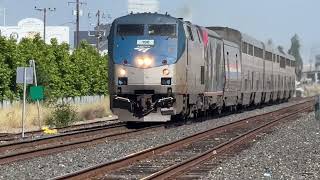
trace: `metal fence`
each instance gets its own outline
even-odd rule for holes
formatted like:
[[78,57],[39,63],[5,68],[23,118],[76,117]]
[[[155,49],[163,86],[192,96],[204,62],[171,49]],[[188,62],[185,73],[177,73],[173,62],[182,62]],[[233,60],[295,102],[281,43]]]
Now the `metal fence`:
[[[57,102],[58,103],[66,103],[74,105],[78,105],[91,104],[101,102],[104,100],[105,96],[103,95],[101,96],[87,96],[75,97],[59,98]],[[23,101],[0,101],[0,109],[9,108],[17,104],[21,104],[19,103]]]

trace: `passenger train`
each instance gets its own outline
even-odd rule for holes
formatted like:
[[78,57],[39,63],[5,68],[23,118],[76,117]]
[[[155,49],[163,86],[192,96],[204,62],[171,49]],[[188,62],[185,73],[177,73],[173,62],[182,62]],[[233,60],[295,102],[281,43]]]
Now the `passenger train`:
[[244,107],[266,103],[287,100],[293,96],[295,89],[295,60],[293,56],[280,51],[237,30],[226,27],[202,27],[191,23],[180,18],[175,18],[167,14],[147,13],[137,13],[118,18],[113,22],[109,36],[109,84],[112,112],[118,116],[120,121],[149,122],[166,122],[175,118],[184,119],[201,116],[209,112],[220,113],[222,109],[235,110],[239,107]]

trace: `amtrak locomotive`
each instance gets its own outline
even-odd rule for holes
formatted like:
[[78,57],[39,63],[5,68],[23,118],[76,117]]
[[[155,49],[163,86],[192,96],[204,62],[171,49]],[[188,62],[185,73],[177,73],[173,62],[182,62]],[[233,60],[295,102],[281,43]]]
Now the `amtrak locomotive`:
[[240,107],[290,99],[294,93],[295,77],[295,58],[234,29],[222,27],[201,27],[166,14],[140,13],[142,14],[132,14],[118,18],[112,24],[109,39],[109,82],[112,111],[117,115],[121,121],[148,122],[165,122],[177,117],[181,119],[200,116],[213,112],[218,113],[223,109],[235,110]]

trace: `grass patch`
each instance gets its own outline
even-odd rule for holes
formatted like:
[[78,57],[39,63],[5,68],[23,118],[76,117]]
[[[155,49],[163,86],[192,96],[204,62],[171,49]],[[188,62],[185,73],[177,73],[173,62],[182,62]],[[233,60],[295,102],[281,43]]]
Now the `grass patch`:
[[107,117],[107,116],[112,114],[110,110],[109,103],[110,103],[109,98],[110,97],[105,97],[102,101],[95,103],[91,104],[79,105],[76,106],[79,111],[81,117],[85,120],[91,120],[93,119]]
[[[21,130],[21,121],[22,107],[20,104],[16,104],[9,108],[0,109],[0,133],[19,133]],[[91,104],[77,105],[72,105],[78,116],[80,120],[90,120],[98,118],[102,118],[112,114],[109,107],[109,98],[107,95],[102,101],[95,103]],[[25,127],[26,131],[37,130],[39,129],[38,123],[37,104],[27,104],[26,109],[26,118]],[[49,108],[41,104],[41,124],[46,126],[46,122],[54,110],[56,108]],[[54,123],[50,124],[53,125]]]
[[303,85],[302,87],[304,91],[302,92],[304,93],[302,93],[304,97],[308,97],[318,95],[320,94],[320,85],[318,84],[312,84],[310,85]]
[[[20,104],[14,104],[12,107],[8,108],[0,109],[0,132],[3,133],[20,132],[20,131],[22,124],[22,105]],[[27,129],[34,130],[38,128],[39,128],[38,114],[37,105],[35,104],[27,104],[26,109],[26,115],[25,128]],[[46,109],[41,108],[40,115],[43,117],[43,116],[47,116],[48,112]],[[43,119],[42,117],[41,120],[41,124],[43,124]]]

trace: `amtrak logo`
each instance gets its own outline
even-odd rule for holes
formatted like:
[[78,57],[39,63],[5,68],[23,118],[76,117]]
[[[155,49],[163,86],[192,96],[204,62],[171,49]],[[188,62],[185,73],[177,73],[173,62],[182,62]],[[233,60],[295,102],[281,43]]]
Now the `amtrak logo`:
[[146,47],[135,47],[137,48],[133,48],[136,50],[140,52],[141,52],[145,53],[151,49],[152,48]]
[[137,47],[135,48],[134,49],[140,52],[147,53],[145,52],[149,51],[153,46],[154,48],[155,42],[154,40],[137,40]]

